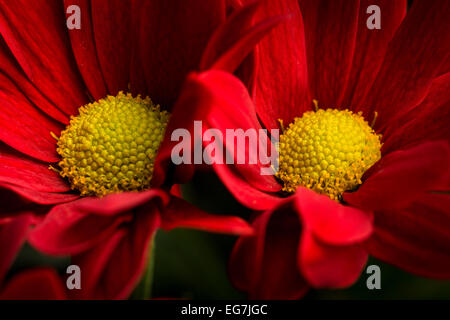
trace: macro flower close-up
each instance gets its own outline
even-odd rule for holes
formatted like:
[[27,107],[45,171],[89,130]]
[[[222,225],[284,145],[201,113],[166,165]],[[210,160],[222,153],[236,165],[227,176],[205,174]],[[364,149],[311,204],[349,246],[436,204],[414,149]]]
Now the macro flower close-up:
[[[125,298],[129,296],[149,265],[153,236],[158,228],[170,229],[183,226],[207,231],[234,234],[248,234],[252,229],[240,218],[207,214],[181,199],[174,182],[164,178],[160,170],[154,170],[155,160],[169,123],[176,126],[186,118],[191,104],[202,98],[196,94],[203,80],[194,76],[187,80],[188,72],[204,68],[229,50],[218,35],[210,41],[215,30],[222,33],[233,28],[233,22],[226,21],[226,7],[223,1],[187,1],[174,6],[158,1],[16,1],[0,3],[1,79],[0,181],[2,189],[0,280],[4,277],[23,242],[27,239],[37,250],[50,255],[71,256],[73,262],[83,270],[82,291],[71,292],[74,298]],[[72,10],[80,13],[79,28],[69,28]],[[241,58],[230,55],[238,68]],[[226,40],[231,49],[238,38]],[[200,66],[203,53],[209,59]],[[241,18],[240,23],[252,23]]]
[[[220,130],[225,138],[227,129],[268,130],[259,139],[272,139],[272,144],[278,146],[278,168],[273,176],[259,173],[264,164],[213,164],[216,174],[240,203],[254,211],[251,219],[256,235],[240,237],[234,248],[230,262],[230,274],[234,284],[254,298],[275,299],[301,298],[310,288],[344,288],[354,284],[361,274],[370,255],[408,271],[422,276],[448,280],[450,276],[450,246],[449,103],[449,3],[445,1],[414,1],[408,11],[406,1],[266,1],[259,15],[266,16],[273,14],[289,15],[289,19],[276,28],[258,44],[257,82],[249,90],[233,75],[211,70],[210,91],[216,93],[214,106],[207,118],[208,127]],[[383,13],[382,27],[379,31],[367,28],[367,6],[377,4]],[[270,136],[274,129],[279,131],[279,141]],[[228,141],[221,141],[229,152],[234,152]]]
[[[450,1],[439,0],[3,0],[0,9],[0,300],[144,300],[168,317],[238,315],[284,318],[269,300],[400,299],[450,299]],[[233,300],[263,300],[240,305]],[[204,304],[204,300],[226,300],[222,303]],[[173,304],[163,304],[160,300],[174,300]]]

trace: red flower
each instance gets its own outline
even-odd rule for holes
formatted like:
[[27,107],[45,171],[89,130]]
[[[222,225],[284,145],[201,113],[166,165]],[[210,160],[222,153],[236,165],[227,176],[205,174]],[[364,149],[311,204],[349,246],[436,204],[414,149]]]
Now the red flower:
[[[241,237],[235,246],[230,265],[231,275],[237,287],[248,292],[251,298],[299,298],[311,287],[343,287],[351,285],[358,278],[369,254],[417,274],[446,279],[450,278],[450,228],[449,129],[450,111],[449,81],[450,23],[448,16],[450,5],[448,1],[415,1],[406,15],[406,1],[348,1],[287,0],[283,1],[266,1],[261,15],[290,14],[291,19],[274,30],[258,46],[258,71],[256,83],[249,91],[235,76],[219,71],[207,71],[207,92],[214,107],[209,113],[208,126],[223,131],[230,128],[278,129],[280,119],[286,126],[312,109],[312,99],[317,99],[321,105],[358,112],[366,119],[376,119],[374,128],[382,137],[381,159],[366,171],[358,188],[345,189],[340,202],[301,186],[288,196],[286,185],[273,177],[260,175],[260,165],[214,165],[215,171],[237,200],[257,212],[251,219],[257,235]],[[381,8],[381,30],[368,30],[366,8],[373,3]],[[317,187],[328,187],[314,181]],[[322,111],[331,117],[332,111]]]
[[[82,197],[56,172],[49,170],[49,164],[56,166],[61,159],[57,152],[57,144],[50,133],[59,136],[71,117],[78,114],[78,108],[109,94],[114,96],[121,90],[150,97],[171,113],[167,131],[172,127],[180,127],[192,117],[200,115],[190,111],[190,106],[205,103],[206,97],[199,95],[207,84],[205,77],[194,75],[188,77],[182,90],[182,84],[189,72],[198,68],[203,70],[213,66],[236,73],[249,85],[253,78],[252,57],[241,63],[251,50],[254,44],[276,21],[251,27],[256,7],[254,4],[237,11],[226,20],[225,1],[181,1],[175,5],[171,2],[142,0],[132,1],[107,0],[39,1],[23,1],[0,3],[0,86],[0,179],[2,207],[0,237],[2,249],[0,259],[0,278],[4,275],[22,242],[32,221],[39,222],[28,237],[33,246],[49,254],[72,255],[72,261],[80,266],[83,274],[80,298],[126,298],[140,278],[147,262],[152,238],[157,228],[187,227],[234,234],[248,234],[252,231],[246,222],[236,217],[208,215],[168,192],[171,185],[161,164],[155,163],[151,188],[145,191],[116,193],[102,197]],[[66,8],[74,4],[81,8],[81,29],[68,31],[66,27]],[[171,152],[163,144],[158,153]],[[185,181],[188,174],[175,177]]]

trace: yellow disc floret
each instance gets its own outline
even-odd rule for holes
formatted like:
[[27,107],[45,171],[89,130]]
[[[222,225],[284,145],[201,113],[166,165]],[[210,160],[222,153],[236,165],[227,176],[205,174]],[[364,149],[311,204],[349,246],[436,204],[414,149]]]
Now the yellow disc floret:
[[283,183],[283,191],[293,193],[299,185],[326,195],[335,200],[340,200],[342,195],[346,191],[354,189],[360,184],[364,172],[380,159],[381,155],[380,135],[377,135],[360,114],[356,114],[348,110],[327,109],[327,110],[320,109],[315,112],[311,111],[304,113],[301,118],[296,118],[283,133],[280,137],[279,150],[279,171],[275,174]]
[[169,116],[166,111],[161,111],[159,105],[154,105],[148,97],[144,99],[120,92],[117,96],[109,96],[96,102],[84,106],[79,109],[79,115],[71,118],[70,123],[62,133],[58,141],[57,151],[63,159],[59,162],[61,176],[67,178],[71,184],[72,189],[77,189],[83,196],[102,196],[114,192],[142,190],[150,187],[150,181],[152,177],[154,159],[162,140]]

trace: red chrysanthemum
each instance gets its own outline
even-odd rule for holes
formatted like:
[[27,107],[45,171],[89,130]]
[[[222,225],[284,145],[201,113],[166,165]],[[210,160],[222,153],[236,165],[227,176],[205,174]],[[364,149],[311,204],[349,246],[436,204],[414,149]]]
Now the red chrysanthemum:
[[[140,278],[148,259],[151,240],[157,227],[169,229],[181,226],[234,234],[248,234],[252,230],[244,220],[229,216],[208,215],[169,192],[171,180],[166,179],[165,166],[155,161],[151,186],[139,192],[111,193],[106,183],[85,187],[87,176],[77,177],[61,160],[60,155],[68,156],[92,144],[89,139],[73,148],[74,136],[59,136],[72,117],[91,108],[88,104],[106,96],[120,104],[124,95],[118,91],[149,97],[171,113],[166,132],[190,122],[191,117],[201,117],[190,109],[192,105],[209,104],[209,96],[202,95],[209,79],[194,73],[181,88],[189,71],[213,68],[234,72],[249,85],[253,79],[252,56],[242,63],[254,45],[278,21],[272,20],[252,27],[256,4],[238,10],[226,19],[228,9],[223,1],[160,1],[140,0],[134,1],[106,0],[24,1],[0,3],[0,184],[1,188],[0,263],[0,282],[33,224],[37,224],[28,237],[33,246],[48,254],[71,255],[73,263],[78,264],[83,272],[81,292],[75,297],[88,298],[123,298],[128,296]],[[67,30],[65,8],[77,4],[81,9],[81,29]],[[57,173],[61,172],[70,178],[72,186],[83,185],[83,196]],[[114,154],[96,154],[97,164],[121,152]],[[81,157],[78,162],[90,173],[98,167],[89,167]],[[170,153],[164,141],[158,153]],[[180,180],[186,179],[186,175],[177,175]],[[72,120],[69,127],[77,125]],[[58,147],[54,137],[59,137]],[[92,196],[97,192],[101,197]]]
[[[288,14],[291,19],[274,30],[258,46],[257,79],[250,91],[234,76],[221,71],[209,71],[203,77],[208,77],[207,92],[214,107],[209,113],[207,127],[220,129],[225,137],[226,129],[280,129],[279,122],[284,124],[280,145],[280,153],[287,130],[301,131],[293,118],[327,116],[332,130],[339,126],[333,117],[350,115],[359,123],[366,119],[373,123],[373,134],[368,123],[363,125],[373,144],[368,147],[374,155],[370,169],[355,162],[358,171],[363,176],[339,175],[345,183],[335,178],[333,187],[316,177],[331,177],[337,166],[316,168],[321,158],[314,158],[323,151],[332,153],[331,162],[346,156],[334,152],[333,146],[341,143],[339,134],[329,138],[331,142],[325,146],[308,146],[312,161],[310,182],[297,183],[303,177],[296,161],[289,162],[285,180],[259,174],[261,165],[214,165],[215,171],[237,200],[256,211],[251,220],[257,235],[239,238],[231,258],[230,273],[237,287],[248,292],[251,298],[299,298],[311,287],[343,287],[351,285],[358,278],[369,254],[420,275],[448,279],[450,275],[450,182],[449,178],[450,100],[449,89],[450,5],[448,1],[415,1],[406,15],[406,1],[357,1],[284,0],[280,1],[265,1],[261,16]],[[373,4],[381,8],[381,30],[369,30],[366,25],[368,6]],[[303,128],[310,126],[312,140],[328,129],[306,123]],[[291,152],[301,152],[300,145],[311,143],[300,138],[291,143]],[[320,105],[331,109],[314,113],[313,99],[317,99]],[[341,141],[351,149],[351,144],[366,140]],[[353,187],[341,193],[342,185]],[[376,147],[380,134],[382,147]]]

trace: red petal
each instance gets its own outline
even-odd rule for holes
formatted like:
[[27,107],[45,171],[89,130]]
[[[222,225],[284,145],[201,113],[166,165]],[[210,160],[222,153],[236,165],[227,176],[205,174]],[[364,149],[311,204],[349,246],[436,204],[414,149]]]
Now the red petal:
[[162,215],[161,227],[167,230],[180,227],[183,228],[191,228],[218,233],[222,233],[238,235],[247,235],[252,234],[253,230],[243,219],[237,217],[212,214],[207,213],[190,204],[184,200],[174,197],[172,197],[170,202],[163,212]]
[[428,142],[404,151],[397,151],[385,156],[373,167],[370,170],[371,175],[367,178],[356,192],[344,194],[344,200],[354,206],[371,211],[396,208],[401,208],[410,203],[418,196],[424,192],[430,190],[442,184],[443,179],[447,178],[448,166],[450,162],[450,150],[447,142]]
[[63,203],[72,201],[78,199],[79,195],[75,194],[61,193],[54,193],[37,191],[6,183],[0,183],[0,186],[6,189],[12,190],[13,191],[25,199],[29,200],[35,203],[45,205],[50,205]]
[[[194,149],[194,142],[198,143],[199,136],[194,136],[194,121],[205,119],[210,112],[211,127],[220,126],[224,133],[227,128],[250,128],[255,129],[260,128],[254,110],[251,112],[253,105],[243,84],[236,78],[229,74],[222,71],[209,71],[204,73],[190,75],[183,89],[182,94],[176,105],[170,121],[166,130],[165,138],[158,153],[155,163],[154,176],[152,182],[154,186],[159,186],[163,183],[168,168],[171,164],[171,154],[173,149],[179,142],[170,140],[174,130],[183,128],[191,133],[190,153],[190,160]],[[261,164],[254,165],[240,165],[236,167],[252,185],[256,185],[263,190],[277,191],[281,188],[272,176],[264,176],[260,174]],[[180,165],[176,168],[175,181],[181,183],[180,177],[188,178],[192,173],[192,165]],[[230,120],[226,119],[223,110],[228,110]],[[184,110],[189,107],[191,111],[187,116]],[[214,106],[214,113],[210,110]],[[243,112],[243,108],[250,113]]]
[[0,64],[2,67],[2,71],[10,80],[14,85],[18,87],[23,94],[35,105],[42,111],[54,119],[59,121],[64,124],[69,124],[69,117],[48,100],[27,78],[24,74],[21,68],[17,63],[1,37],[0,39]]
[[40,250],[48,254],[65,255],[76,254],[93,247],[111,236],[122,223],[130,221],[132,217],[130,213],[117,216],[109,216],[84,213],[79,210],[78,203],[83,200],[79,200],[73,202],[56,206],[48,213],[43,221],[34,228],[29,237],[30,243]]
[[234,160],[234,169],[242,175],[245,180],[254,187],[262,191],[277,192],[281,190],[281,186],[272,175],[261,175],[261,169],[269,166],[264,165],[257,159],[256,164],[249,164],[250,155],[258,155],[259,147],[264,144],[259,143],[259,146],[252,146],[247,140],[244,151],[246,155],[246,159],[245,164],[238,164],[238,152],[242,152],[242,146],[236,146],[235,139],[231,145],[227,145],[227,130],[237,128],[245,131],[249,130],[256,131],[258,142],[266,142],[266,146],[272,146],[270,153],[277,152],[267,135],[260,132],[261,128],[256,114],[254,105],[244,85],[235,77],[227,73],[210,71],[212,72],[205,73],[205,87],[210,91],[213,107],[208,115],[208,123],[211,128],[220,130],[223,138],[222,143],[228,153]]
[[203,52],[200,64],[200,70],[204,71],[210,68],[215,62],[222,55],[242,37],[245,31],[251,28],[254,18],[256,12],[260,6],[260,2],[252,2],[242,7],[240,5],[214,32],[210,38],[206,47]]
[[252,226],[254,230],[254,235],[250,236],[242,236],[237,240],[230,257],[229,270],[231,280],[236,287],[240,290],[246,291],[250,293],[253,289],[261,280],[260,278],[262,266],[262,259],[264,252],[265,235],[267,223],[271,216],[271,212],[265,212],[261,214],[253,216]]
[[281,18],[276,18],[268,19],[252,27],[253,18],[261,2],[253,2],[232,14],[216,31],[211,38],[203,54],[200,66],[200,70],[215,69],[224,70],[233,73],[238,67],[249,53],[253,50],[255,46],[266,34],[280,22]]
[[286,18],[283,17],[277,17],[270,19],[268,19],[256,25],[232,47],[219,58],[210,69],[216,69],[234,72],[242,62],[248,55],[253,49],[258,42],[276,26]]
[[295,197],[296,205],[300,214],[304,228],[313,234],[323,242],[332,245],[348,245],[363,241],[369,237],[372,232],[372,224],[373,218],[372,214],[347,206],[342,205],[326,196],[304,188],[298,188]]
[[0,74],[0,140],[20,151],[28,155],[43,161],[50,162],[56,162],[60,159],[56,152],[56,140],[51,136],[50,131],[58,135],[63,126],[37,110],[12,82],[2,74]]
[[132,19],[140,22],[139,31],[136,36],[139,43],[137,49],[140,54],[140,66],[144,71],[148,90],[147,94],[157,103],[168,109],[172,107],[178,97],[183,82],[189,72],[196,69],[200,63],[201,55],[211,35],[216,28],[225,18],[225,7],[223,1],[207,1],[187,0],[179,1],[175,4],[167,1],[147,1],[143,0],[139,12],[134,9]]
[[140,94],[145,96],[149,95],[145,76],[145,72],[142,66],[141,49],[140,39],[141,27],[141,15],[142,9],[145,4],[145,0],[138,0],[131,2],[131,12],[132,22],[131,27],[132,47],[130,61],[130,73],[129,77],[130,81],[130,87],[131,93],[135,95]]
[[25,271],[13,277],[0,294],[0,299],[19,300],[61,300],[66,299],[66,292],[61,280],[58,275],[53,269],[40,268]]
[[390,122],[390,126],[384,134],[386,140],[383,145],[382,152],[387,153],[400,149],[410,147],[428,141],[442,139],[450,141],[450,127],[447,120],[450,119],[450,95],[448,94],[450,90],[450,73],[447,73],[434,79],[428,94],[424,101],[417,106],[411,111],[404,114],[400,115]]
[[27,213],[23,213],[18,215],[11,220],[11,222],[4,224],[0,224],[0,247],[2,248],[0,252],[0,283],[1,283],[22,245],[25,240],[27,234],[32,220],[31,215]]
[[[88,0],[64,0],[64,4],[65,12],[67,12],[67,8],[72,5],[76,5],[80,7],[81,13],[81,29],[68,30],[72,48],[77,64],[78,68],[91,95],[96,101],[106,96],[107,90],[103,76],[97,56],[96,45],[94,37],[94,32],[91,19],[91,2]],[[98,2],[94,0],[94,5]],[[116,27],[120,28],[120,24]],[[113,37],[111,40],[115,40]]]
[[180,198],[182,198],[182,189],[180,184],[173,184],[170,190],[170,195]]
[[97,52],[98,59],[106,85],[110,94],[115,95],[121,90],[127,90],[129,82],[131,50],[131,25],[132,19],[131,12],[131,8],[135,8],[127,1],[119,0],[96,0],[91,2],[91,6],[92,24]]
[[272,208],[283,200],[279,196],[264,192],[254,187],[245,180],[243,179],[241,175],[227,165],[214,165],[213,167],[216,173],[227,188],[240,203],[254,210],[267,210]]
[[362,270],[366,263],[368,256],[360,244],[345,246],[330,246],[323,243],[318,240],[309,232],[303,231],[301,239],[301,244],[299,254],[299,264],[303,274],[310,284],[317,288],[341,288],[350,286],[357,280]]
[[70,43],[66,32],[64,8],[62,2],[44,1],[33,1],[20,0],[12,2],[0,2],[0,32],[13,54],[31,82],[60,109],[69,115],[76,114],[78,107],[87,103],[85,91],[70,49]]
[[332,1],[324,0],[302,0],[300,3],[300,9],[303,16],[305,33],[308,64],[308,73],[310,86],[312,97],[318,100],[321,106],[328,107],[338,106],[342,100],[346,86],[348,82],[355,48],[358,23],[359,0],[336,0]]
[[[173,163],[171,159],[172,150],[179,143],[176,141],[171,141],[172,132],[178,129],[185,129],[191,133],[191,150],[193,150],[194,142],[199,137],[193,137],[194,127],[194,121],[204,119],[211,106],[211,95],[208,91],[203,76],[193,73],[187,77],[179,98],[173,109],[171,117],[167,126],[164,139],[161,145],[155,160],[152,181],[152,186],[159,187],[166,181],[166,175]],[[193,174],[193,168],[191,164],[183,164],[175,167],[174,183],[184,183],[188,181]],[[189,114],[184,111],[189,109]]]
[[0,144],[0,182],[12,184],[24,187],[28,189],[45,192],[65,192],[70,190],[69,186],[59,175],[59,174],[49,169],[48,165],[37,162],[17,153]]
[[74,261],[78,264],[83,271],[85,276],[82,279],[82,288],[85,288],[79,294],[81,298],[112,299],[124,299],[128,297],[140,279],[149,260],[151,241],[156,229],[159,225],[159,214],[156,207],[150,206],[140,210],[135,216],[134,220],[128,227],[117,230],[114,235],[97,247],[81,255],[74,257]]
[[438,75],[450,49],[450,19],[447,18],[450,11],[450,2],[445,0],[435,1],[415,1],[389,45],[383,64],[371,89],[362,104],[368,106],[371,112],[378,111],[377,127],[384,128],[393,116],[409,111],[421,101],[426,95],[433,79]]
[[76,202],[76,206],[77,210],[98,215],[115,215],[127,211],[144,204],[152,199],[156,198],[162,201],[163,205],[166,205],[169,201],[169,196],[165,191],[157,189],[150,189],[150,190],[139,192],[125,192],[113,194],[100,198],[93,197],[80,199],[80,200]]
[[375,219],[375,231],[374,235],[367,244],[369,253],[380,259],[395,265],[407,271],[423,276],[450,279],[450,194],[426,194],[406,209],[398,210],[389,210],[376,212]]
[[256,218],[253,223],[256,235],[251,237],[241,237],[236,244],[230,260],[230,273],[233,281],[239,288],[248,292],[251,299],[297,299],[304,295],[308,289],[308,285],[306,284],[297,267],[297,252],[300,229],[298,218],[292,211],[282,208],[278,211],[266,212]]
[[[351,106],[365,108],[360,105],[361,101],[366,95],[374,81],[378,71],[382,63],[389,43],[398,27],[406,14],[406,0],[395,1],[389,0],[362,0],[360,4],[356,43],[350,76],[343,101],[338,104],[343,107]],[[366,12],[369,5],[376,5],[380,8],[381,16],[381,29],[369,29],[367,26],[367,19],[371,15]],[[372,115],[367,116],[372,117]]]
[[296,0],[287,1],[264,1],[262,6],[261,15],[265,18],[276,15],[289,15],[289,19],[276,27],[258,46],[258,74],[255,98],[258,115],[267,129],[279,128],[278,119],[283,119],[285,124],[289,124],[295,116],[300,116],[305,109],[311,105],[308,86],[308,77],[303,22],[301,14]]

